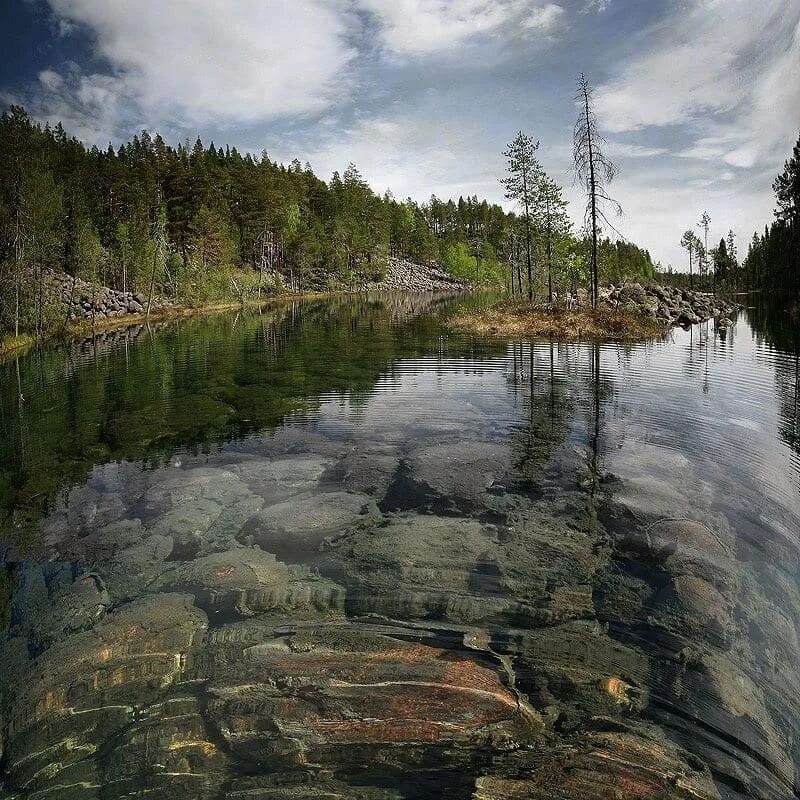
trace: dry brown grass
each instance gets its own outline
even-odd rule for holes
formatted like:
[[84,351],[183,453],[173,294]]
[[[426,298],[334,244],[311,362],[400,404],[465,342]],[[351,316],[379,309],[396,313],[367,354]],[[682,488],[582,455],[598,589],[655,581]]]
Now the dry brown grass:
[[605,308],[594,309],[584,308],[567,310],[541,306],[532,306],[525,302],[505,301],[480,311],[472,311],[456,316],[451,323],[456,328],[478,334],[506,338],[513,338],[525,336],[544,337],[570,341],[586,340],[637,341],[664,337],[665,329],[655,321],[643,316]]

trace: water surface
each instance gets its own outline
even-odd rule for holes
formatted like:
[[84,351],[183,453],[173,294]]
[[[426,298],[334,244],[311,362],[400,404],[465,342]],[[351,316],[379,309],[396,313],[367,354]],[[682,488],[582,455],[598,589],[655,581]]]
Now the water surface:
[[731,328],[712,323],[673,333],[668,341],[634,346],[490,341],[450,332],[445,319],[462,300],[391,295],[296,304],[103,335],[74,347],[42,350],[0,367],[0,509],[5,568],[0,578],[3,797],[370,798],[791,798],[800,786],[800,714],[798,548],[800,525],[800,379],[797,332],[775,312],[742,311]]

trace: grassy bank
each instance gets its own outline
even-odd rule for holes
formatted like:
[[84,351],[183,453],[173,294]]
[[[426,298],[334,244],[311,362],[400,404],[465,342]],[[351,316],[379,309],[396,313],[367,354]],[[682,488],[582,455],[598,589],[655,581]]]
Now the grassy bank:
[[98,317],[93,320],[89,318],[71,321],[62,327],[45,331],[40,335],[25,333],[16,336],[10,335],[0,339],[0,362],[21,354],[36,345],[51,341],[68,341],[85,338],[99,332],[129,327],[135,325],[192,317],[243,309],[256,309],[276,302],[325,297],[331,293],[310,293],[296,294],[286,293],[259,299],[249,299],[243,302],[235,301],[213,302],[189,306],[176,306],[151,312],[149,316],[145,314],[130,314],[120,317]]
[[26,351],[37,342],[37,338],[34,334],[23,333],[16,336],[12,334],[0,338],[0,361],[12,355]]
[[644,316],[605,308],[596,309],[584,308],[565,310],[531,305],[520,301],[504,301],[482,310],[465,312],[453,318],[451,325],[458,329],[478,334],[506,338],[514,338],[524,336],[545,337],[568,341],[590,340],[637,341],[662,337],[666,331],[657,322]]

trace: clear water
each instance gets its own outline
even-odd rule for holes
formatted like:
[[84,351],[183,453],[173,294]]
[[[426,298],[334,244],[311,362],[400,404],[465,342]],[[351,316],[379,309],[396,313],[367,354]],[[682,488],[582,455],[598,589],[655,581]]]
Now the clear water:
[[603,798],[790,798],[800,787],[799,550],[800,510],[800,382],[797,332],[779,315],[751,309],[722,331],[712,323],[673,333],[668,342],[632,346],[488,341],[453,333],[445,322],[461,301],[401,296],[278,305],[259,314],[231,314],[106,335],[75,348],[51,348],[0,366],[0,507],[5,570],[0,576],[1,796],[43,798]]

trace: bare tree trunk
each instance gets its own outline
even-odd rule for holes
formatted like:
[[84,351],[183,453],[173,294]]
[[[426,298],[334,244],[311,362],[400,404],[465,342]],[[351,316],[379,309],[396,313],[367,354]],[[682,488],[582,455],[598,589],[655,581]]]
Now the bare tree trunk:
[[553,300],[552,267],[552,244],[551,240],[552,236],[551,221],[550,199],[547,195],[546,202],[547,224],[547,251],[548,273],[548,281],[549,301],[552,306]]
[[532,269],[531,252],[531,233],[529,203],[527,189],[527,171],[523,170],[523,190],[525,201],[526,240],[526,255],[527,267],[528,289],[528,299],[532,304],[533,298]]
[[153,263],[149,287],[146,313],[146,317],[149,318],[151,311],[154,290],[156,271],[160,253],[161,244],[159,235],[157,233],[154,251]]
[[14,278],[15,290],[15,303],[14,322],[15,336],[19,336],[20,322],[20,301],[21,273],[22,250],[21,229],[21,220],[20,222],[21,211],[18,206],[16,214],[15,239],[15,274]]
[[585,107],[590,178],[590,194],[592,225],[592,256],[591,293],[592,307],[596,309],[598,294],[598,257],[597,224],[597,202],[595,169],[588,93],[588,87],[584,86],[583,90]]

